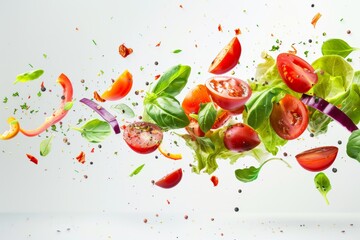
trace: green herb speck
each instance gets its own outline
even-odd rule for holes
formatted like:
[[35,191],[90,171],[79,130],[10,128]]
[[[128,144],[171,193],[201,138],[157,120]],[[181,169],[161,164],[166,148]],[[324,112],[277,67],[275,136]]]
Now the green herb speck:
[[7,103],[8,102],[8,98],[6,97],[3,99],[3,103]]

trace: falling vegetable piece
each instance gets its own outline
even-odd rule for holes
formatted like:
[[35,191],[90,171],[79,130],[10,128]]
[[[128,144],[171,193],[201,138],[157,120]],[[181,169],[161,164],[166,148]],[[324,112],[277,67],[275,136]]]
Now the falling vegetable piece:
[[84,164],[85,162],[85,154],[82,150],[80,153],[76,158],[77,159],[79,163]]
[[210,180],[211,180],[215,188],[217,186],[219,181],[217,176],[213,176],[215,175],[211,176]]
[[164,156],[170,159],[174,160],[178,160],[182,159],[182,154],[180,153],[172,153],[168,152],[162,148],[161,144],[158,148],[159,152]]
[[111,127],[109,123],[105,121],[102,121],[98,119],[92,119],[79,128],[73,128],[73,130],[76,130],[80,132],[82,137],[83,137],[87,140],[92,143],[98,143],[106,139],[111,133]]
[[49,154],[50,151],[52,146],[52,142],[53,136],[49,137],[51,138],[47,138],[43,140],[40,144],[40,154],[41,156],[45,156]]
[[35,157],[29,154],[26,154],[26,155],[30,161],[34,163],[34,164],[38,164],[38,159]]
[[322,44],[321,50],[323,55],[338,55],[343,57],[344,58],[345,58],[351,53],[354,51],[360,50],[360,48],[356,48],[349,45],[348,43],[341,39],[329,39]]
[[180,168],[167,175],[155,182],[155,185],[160,186],[158,187],[166,188],[166,189],[174,187],[181,181],[182,177],[182,169]]
[[119,54],[124,58],[125,58],[132,53],[133,53],[133,49],[132,48],[128,48],[124,45],[126,44],[121,44],[119,47]]
[[131,118],[135,117],[135,114],[133,110],[127,105],[123,103],[120,103],[116,105],[112,105],[111,108],[112,109],[113,109],[119,113],[123,117],[127,118]]
[[305,169],[309,171],[316,171],[316,172],[324,170],[331,166],[335,160],[338,152],[338,148],[334,146],[323,146],[325,147],[320,147],[307,150],[296,155],[295,157],[300,165]]
[[316,14],[315,15],[312,20],[311,23],[314,27],[314,29],[318,21],[322,15],[319,13],[318,13]]
[[17,75],[16,80],[15,79],[14,84],[16,84],[18,82],[26,82],[38,79],[44,72],[44,71],[40,69],[24,73]]
[[115,117],[104,108],[89,99],[85,98],[84,98],[79,101],[85,104],[93,110],[97,112],[100,116],[110,124],[116,134],[119,134],[120,132],[120,127]]
[[97,91],[94,91],[93,95],[95,100],[99,102],[105,102],[106,100],[101,97],[98,93]]
[[69,111],[64,108],[67,103],[72,101],[73,93],[73,89],[71,81],[69,80],[65,74],[62,74],[58,77],[57,81],[63,88],[63,95],[60,106],[52,115],[45,119],[45,121],[42,125],[37,128],[32,130],[28,130],[21,128],[20,127],[20,132],[21,132],[25,135],[31,137],[39,135],[51,126],[55,124],[65,117],[68,112]]
[[141,165],[134,170],[129,176],[132,177],[135,175],[137,175],[139,172],[140,174],[140,172],[143,168],[145,165],[146,164],[143,164]]
[[1,134],[0,137],[1,140],[8,140],[16,136],[18,133],[20,129],[20,126],[17,120],[13,117],[9,117],[7,120],[7,122],[10,126],[10,129]]
[[133,83],[133,81],[132,74],[127,70],[125,70],[116,80],[101,96],[101,98],[105,100],[112,101],[119,100],[126,96],[130,91],[132,87]]
[[329,202],[327,196],[328,192],[332,189],[330,181],[326,175],[325,173],[321,172],[315,176],[314,181],[316,187],[321,194],[324,198],[327,204],[329,205]]
[[348,142],[346,148],[347,155],[352,158],[355,159],[360,162],[360,130],[357,130],[353,131],[348,140]]
[[352,132],[358,129],[358,128],[350,118],[343,112],[335,106],[328,102],[326,100],[319,97],[316,97],[305,94],[303,94],[300,100],[305,104],[310,107],[314,108],[320,111],[338,122],[343,126],[349,130],[351,132]]

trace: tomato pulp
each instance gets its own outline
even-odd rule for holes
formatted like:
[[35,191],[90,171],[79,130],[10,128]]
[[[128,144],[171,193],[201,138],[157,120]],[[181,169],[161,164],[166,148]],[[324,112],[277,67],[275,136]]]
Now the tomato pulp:
[[334,146],[323,146],[325,147],[320,147],[308,150],[301,153],[295,156],[299,164],[305,169],[311,171],[321,171],[326,169],[332,165],[336,158],[338,152],[338,148]]
[[311,65],[301,58],[293,54],[287,53],[280,53],[277,58],[277,67],[280,74],[283,80],[289,88],[295,91],[300,93],[304,93],[310,90],[318,81],[318,77]]
[[206,81],[206,86],[209,93],[213,101],[220,107],[234,114],[240,114],[244,108],[245,103],[247,102],[250,97],[252,93],[251,89],[247,83],[239,79],[233,77],[219,76],[211,78]]
[[272,127],[277,134],[279,136],[284,139],[289,140],[294,139],[298,137],[304,132],[307,127],[309,119],[308,116],[308,111],[306,107],[300,100],[296,98],[288,94],[278,102],[273,104],[273,108],[270,117],[270,123]]

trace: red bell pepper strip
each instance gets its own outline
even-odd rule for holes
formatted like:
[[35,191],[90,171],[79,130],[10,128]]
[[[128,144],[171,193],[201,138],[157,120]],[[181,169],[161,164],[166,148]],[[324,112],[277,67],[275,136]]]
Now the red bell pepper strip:
[[0,139],[2,140],[6,140],[10,139],[14,137],[18,134],[20,127],[18,121],[13,117],[9,117],[7,121],[10,126],[10,129],[1,134],[0,135]]
[[44,123],[42,125],[35,129],[30,130],[26,130],[22,128],[20,128],[20,132],[21,132],[25,135],[31,137],[36,136],[40,134],[50,127],[58,122],[62,119],[64,118],[68,111],[64,109],[65,104],[72,101],[73,93],[73,89],[71,81],[68,79],[66,75],[62,74],[58,77],[57,81],[63,88],[63,95],[60,106],[52,115],[45,119]]

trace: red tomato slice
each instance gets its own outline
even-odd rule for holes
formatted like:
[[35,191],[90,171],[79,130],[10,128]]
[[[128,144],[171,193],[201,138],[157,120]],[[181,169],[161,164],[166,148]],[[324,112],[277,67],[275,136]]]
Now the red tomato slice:
[[120,100],[128,94],[132,87],[133,81],[131,73],[127,70],[125,70],[117,79],[112,85],[112,86],[105,91],[104,92],[101,96],[102,99],[110,101]]
[[156,150],[162,141],[163,137],[163,133],[160,127],[154,124],[146,122],[135,122],[125,127],[123,135],[123,138],[130,148],[136,152],[142,154],[147,154],[152,152]]
[[199,84],[189,91],[185,97],[182,103],[182,106],[184,110],[187,115],[192,113],[197,114],[199,111],[201,102],[202,103],[206,103],[211,102],[211,99],[207,91],[207,89],[204,84]]
[[250,97],[252,93],[251,89],[247,83],[239,79],[233,77],[220,76],[211,78],[206,81],[206,86],[208,91],[211,96],[212,100],[220,107],[232,113],[236,113],[240,114],[244,108],[245,104]]
[[283,80],[291,90],[301,93],[304,93],[310,90],[318,81],[318,77],[311,65],[301,58],[293,54],[287,53],[280,53],[277,58],[277,64],[278,70]]
[[321,171],[326,169],[332,165],[336,158],[338,152],[338,148],[334,146],[323,146],[325,147],[320,147],[308,150],[301,153],[295,156],[299,164],[305,169],[311,171]]
[[235,67],[239,60],[241,53],[241,45],[237,37],[234,37],[218,54],[212,62],[210,66],[208,71],[211,73],[216,74],[223,74],[229,71],[233,68]]
[[156,185],[163,188],[171,188],[175,186],[181,181],[182,177],[182,169],[180,168],[167,175],[155,182],[155,186]]
[[277,134],[279,136],[284,139],[289,140],[294,139],[298,137],[304,132],[307,127],[308,123],[308,111],[305,105],[298,99],[292,96],[287,94],[287,95],[278,102],[280,103],[274,103],[272,111],[270,117],[270,123],[272,127]]
[[260,140],[256,131],[249,126],[245,124],[241,123],[237,123],[227,128],[224,135],[224,144],[226,148],[232,151],[238,152],[242,152],[250,150],[254,148],[260,144]]
[[211,176],[210,180],[211,180],[215,188],[217,186],[219,181],[217,176],[213,175],[214,176]]

